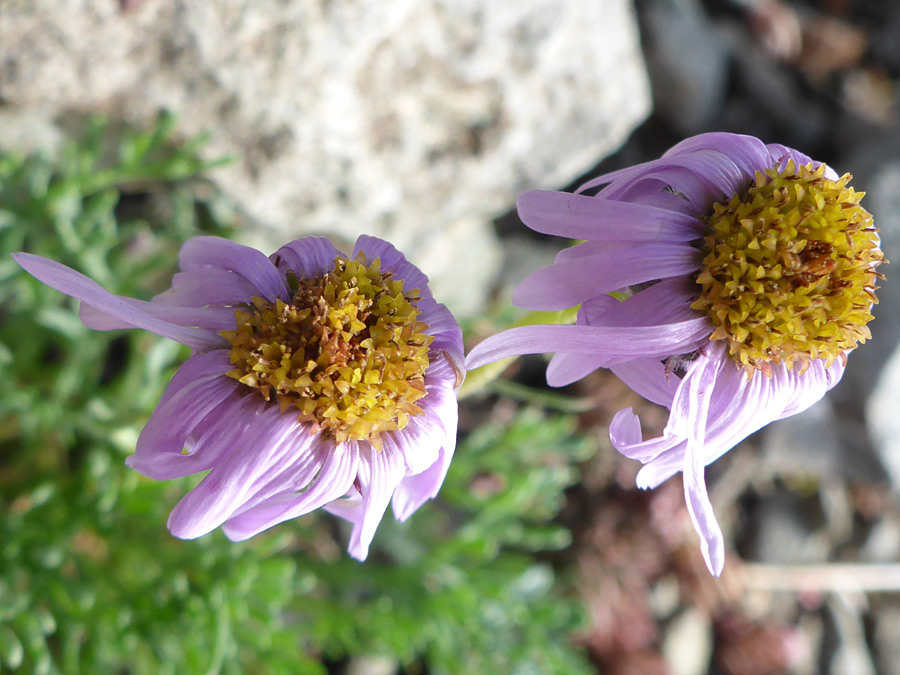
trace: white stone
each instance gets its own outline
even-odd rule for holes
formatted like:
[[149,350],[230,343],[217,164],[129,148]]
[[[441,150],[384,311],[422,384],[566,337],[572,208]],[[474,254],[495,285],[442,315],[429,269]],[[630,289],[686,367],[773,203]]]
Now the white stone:
[[671,623],[663,639],[662,653],[672,675],[701,675],[708,672],[711,660],[713,645],[712,627],[708,614],[696,608],[688,608]]
[[[117,0],[2,0],[0,7],[0,95],[13,106],[67,112],[98,112],[144,124],[163,106],[178,114],[183,135],[210,130],[209,156],[235,155],[237,162],[214,173],[215,180],[256,221],[273,231],[273,242],[308,233],[334,233],[350,238],[364,232],[389,238],[432,276],[438,294],[482,293],[501,258],[489,224],[524,188],[564,186],[617,147],[650,110],[649,93],[630,0],[523,0],[517,3],[482,0],[175,0],[121,3]],[[453,301],[465,313],[478,308],[470,299]]]

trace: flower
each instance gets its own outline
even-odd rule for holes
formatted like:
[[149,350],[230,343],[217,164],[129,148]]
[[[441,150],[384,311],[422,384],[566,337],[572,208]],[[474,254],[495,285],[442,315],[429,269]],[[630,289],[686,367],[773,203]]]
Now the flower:
[[390,500],[397,518],[403,521],[440,490],[455,448],[457,417],[456,393],[464,373],[461,330],[449,310],[431,297],[427,278],[388,242],[361,235],[350,257],[340,254],[326,238],[306,237],[288,243],[271,256],[221,238],[205,236],[186,241],[179,255],[181,272],[174,276],[171,289],[147,302],[114,295],[85,276],[54,261],[25,253],[14,255],[19,264],[40,281],[82,301],[81,318],[87,326],[100,330],[142,328],[189,346],[193,355],[180,367],[140,435],[129,465],[151,478],[163,480],[210,471],[172,511],[167,526],[177,538],[196,538],[222,526],[231,540],[243,540],[286,520],[323,508],[354,524],[348,550],[354,558],[365,560],[371,540]]
[[841,379],[848,352],[868,338],[878,265],[882,258],[871,215],[859,206],[861,196],[830,168],[790,148],[732,134],[714,133],[692,137],[671,148],[662,158],[595,178],[572,194],[534,190],[521,195],[517,205],[523,222],[536,231],[586,241],[559,253],[555,264],[533,273],[515,289],[513,302],[527,309],[556,310],[581,304],[575,326],[542,325],[514,328],[482,341],[467,358],[470,369],[506,356],[556,351],[546,371],[549,385],[564,386],[601,367],[609,368],[638,394],[671,410],[663,436],[644,441],[637,416],[629,408],[616,414],[609,428],[617,451],[644,464],[637,478],[638,487],[654,488],[681,470],[688,508],[711,573],[721,574],[725,546],[706,491],[703,468],[765,424],[808,409]]

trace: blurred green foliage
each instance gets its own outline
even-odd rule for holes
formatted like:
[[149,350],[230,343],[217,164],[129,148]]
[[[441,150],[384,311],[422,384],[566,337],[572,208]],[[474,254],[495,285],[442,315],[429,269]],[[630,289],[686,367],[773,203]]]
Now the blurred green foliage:
[[172,119],[164,115],[150,132],[116,131],[101,121],[90,121],[85,136],[55,158],[0,153],[0,365],[5,375],[0,410],[0,671],[26,673],[336,673],[354,655],[386,655],[409,673],[576,673],[589,671],[571,636],[581,620],[579,606],[567,595],[565,579],[547,562],[544,552],[567,547],[570,533],[552,522],[563,503],[563,490],[578,479],[576,463],[592,451],[590,443],[574,434],[573,420],[525,407],[504,424],[491,421],[462,441],[440,497],[402,525],[385,517],[367,563],[354,562],[342,551],[348,533],[334,517],[316,514],[282,525],[245,543],[231,543],[218,531],[193,542],[173,539],[164,526],[169,511],[198,478],[156,483],[123,466],[140,430],[186,351],[179,346],[143,333],[98,333],[81,326],[75,303],[20,271],[8,254],[23,250],[51,257],[86,273],[117,293],[147,298],[167,287],[181,242],[199,233],[231,234],[232,210],[201,179],[212,165],[199,157],[203,139],[174,144]]

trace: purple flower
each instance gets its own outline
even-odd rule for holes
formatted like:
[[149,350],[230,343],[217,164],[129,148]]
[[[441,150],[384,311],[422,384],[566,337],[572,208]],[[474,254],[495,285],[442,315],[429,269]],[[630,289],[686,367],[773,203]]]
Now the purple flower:
[[256,250],[216,237],[197,237],[183,245],[171,289],[148,302],[113,295],[88,278],[56,262],[25,253],[15,255],[17,262],[40,281],[82,301],[81,318],[87,326],[100,330],[142,328],[192,347],[193,353],[176,374],[139,437],[136,452],[126,463],[149,477],[164,480],[206,471],[210,472],[172,511],[168,525],[175,537],[196,538],[222,525],[231,540],[244,540],[278,523],[323,508],[353,523],[349,553],[362,561],[390,500],[396,517],[403,521],[439,490],[454,452],[457,421],[456,393],[464,373],[461,330],[449,310],[432,298],[426,277],[389,243],[362,235],[348,259],[324,237],[299,238],[268,257]]
[[848,351],[867,339],[880,253],[871,216],[858,205],[861,196],[846,185],[850,179],[794,150],[746,136],[717,133],[690,138],[672,148],[661,159],[600,176],[571,194],[530,190],[518,198],[521,220],[536,231],[586,241],[561,252],[553,265],[531,274],[514,292],[513,302],[527,309],[554,310],[581,305],[575,326],[543,325],[515,328],[486,339],[471,352],[466,365],[471,369],[509,355],[555,352],[546,374],[552,386],[564,386],[601,367],[609,368],[638,394],[671,410],[663,436],[644,441],[638,419],[631,409],[621,410],[610,423],[610,434],[617,451],[644,464],[636,480],[641,488],[654,488],[681,470],[689,513],[701,538],[704,557],[713,575],[721,574],[725,547],[706,492],[704,468],[761,426],[809,408],[841,379]]

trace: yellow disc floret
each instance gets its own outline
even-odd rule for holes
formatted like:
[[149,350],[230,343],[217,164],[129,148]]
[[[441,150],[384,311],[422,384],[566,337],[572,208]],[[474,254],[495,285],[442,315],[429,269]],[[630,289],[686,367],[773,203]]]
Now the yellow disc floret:
[[230,377],[259,392],[265,400],[277,400],[283,412],[296,408],[300,421],[310,422],[314,429],[337,441],[369,441],[380,448],[380,433],[404,429],[411,416],[423,414],[416,402],[426,395],[424,376],[429,364],[429,345],[434,338],[425,333],[429,326],[419,320],[418,290],[404,292],[404,282],[381,270],[379,258],[367,265],[364,261],[337,257],[334,270],[312,280],[288,277],[294,294],[290,303],[253,298],[253,304],[236,310],[236,330],[221,333],[232,344]]
[[848,187],[849,173],[835,181],[825,178],[825,165],[796,167],[791,160],[781,171],[775,168],[756,173],[754,184],[747,191],[733,196],[729,202],[717,204],[708,218],[709,234],[705,238],[703,267],[697,278],[701,297],[691,306],[708,314],[714,326],[711,340],[727,340],[730,355],[752,374],[756,369],[771,375],[771,363],[799,364],[804,370],[812,359],[824,359],[828,364],[871,336],[867,324],[872,318],[877,265],[883,260],[871,215],[858,204],[863,195]]

